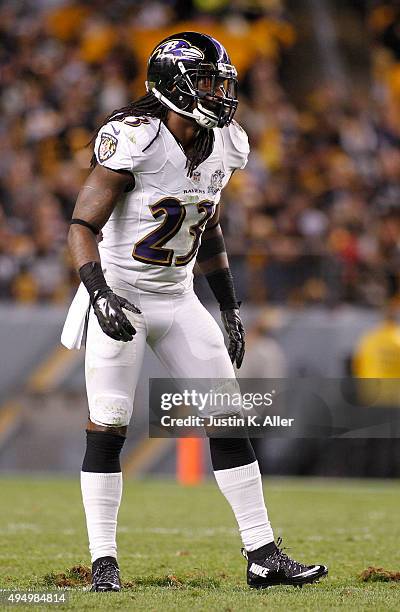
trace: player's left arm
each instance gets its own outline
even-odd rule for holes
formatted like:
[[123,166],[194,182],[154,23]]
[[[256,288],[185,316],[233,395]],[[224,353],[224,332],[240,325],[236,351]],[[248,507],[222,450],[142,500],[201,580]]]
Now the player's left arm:
[[236,363],[237,369],[242,365],[245,349],[245,334],[239,311],[239,303],[237,299],[232,275],[229,266],[222,229],[219,222],[219,205],[215,213],[209,220],[205,228],[197,257],[197,262],[202,272],[206,277],[210,287],[220,306],[222,320],[226,331],[229,337],[229,345],[228,350],[232,363]]

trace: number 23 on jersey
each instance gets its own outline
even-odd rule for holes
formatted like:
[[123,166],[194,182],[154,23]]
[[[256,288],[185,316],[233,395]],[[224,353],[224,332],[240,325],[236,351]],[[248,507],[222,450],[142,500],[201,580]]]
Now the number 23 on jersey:
[[178,198],[168,197],[161,200],[149,207],[152,214],[155,219],[163,217],[162,223],[135,244],[132,255],[135,260],[162,266],[183,266],[189,263],[196,254],[201,236],[208,219],[212,216],[214,203],[207,200],[201,201],[196,204],[199,215],[199,220],[189,227],[189,232],[193,239],[191,247],[185,255],[175,256],[173,249],[163,246],[179,232],[186,216],[186,208]]

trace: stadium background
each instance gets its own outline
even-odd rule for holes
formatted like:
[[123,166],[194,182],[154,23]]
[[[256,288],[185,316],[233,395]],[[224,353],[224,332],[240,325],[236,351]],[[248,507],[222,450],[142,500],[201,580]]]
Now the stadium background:
[[[305,0],[167,1],[94,1],[21,0],[0,3],[0,66],[2,86],[0,104],[0,470],[5,473],[19,471],[79,471],[84,444],[83,426],[86,418],[82,352],[68,352],[58,345],[64,315],[78,282],[65,245],[68,224],[79,188],[87,173],[91,152],[86,145],[104,116],[143,92],[145,60],[157,41],[175,31],[191,29],[209,32],[225,43],[240,74],[240,104],[237,117],[250,136],[252,152],[246,170],[235,175],[223,195],[223,228],[249,334],[247,356],[242,375],[252,377],[340,377],[352,375],[400,378],[400,328],[396,321],[399,300],[400,226],[400,11],[396,2]],[[400,466],[398,440],[272,440],[257,447],[265,474],[399,476]],[[175,442],[147,440],[147,377],[164,374],[161,367],[148,352],[135,405],[135,420],[125,454],[125,473],[135,476],[175,473]],[[196,278],[196,290],[218,318],[204,281]]]

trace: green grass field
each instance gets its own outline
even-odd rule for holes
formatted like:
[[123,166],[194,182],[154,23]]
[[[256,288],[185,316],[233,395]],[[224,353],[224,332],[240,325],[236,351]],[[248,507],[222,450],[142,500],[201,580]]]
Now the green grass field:
[[[149,611],[192,610],[217,611],[270,610],[373,610],[398,611],[400,607],[400,582],[396,580],[362,582],[360,573],[370,566],[398,571],[400,563],[399,528],[400,484],[396,482],[307,480],[303,479],[270,479],[263,484],[276,535],[281,535],[293,556],[302,561],[329,564],[329,578],[316,585],[309,585],[299,589],[280,587],[263,591],[249,590],[245,583],[245,562],[240,553],[240,542],[229,506],[211,481],[198,487],[183,488],[169,481],[126,481],[119,523],[119,558],[123,581],[129,583],[121,593],[93,594],[85,591],[82,585],[70,587],[70,603],[55,609],[96,610],[144,610]],[[88,566],[86,535],[78,480],[52,479],[23,479],[1,478],[1,539],[0,588],[50,588],[64,579],[56,574],[66,574],[66,582],[72,584],[70,569],[78,565]]]

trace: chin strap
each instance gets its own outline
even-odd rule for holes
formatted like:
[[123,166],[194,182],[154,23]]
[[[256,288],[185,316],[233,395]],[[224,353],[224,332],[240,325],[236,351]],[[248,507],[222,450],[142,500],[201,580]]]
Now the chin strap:
[[196,121],[199,125],[208,129],[212,129],[218,126],[218,119],[213,115],[208,114],[208,111],[198,102],[196,107],[193,111],[193,115]]
[[153,86],[150,90],[154,95],[158,99],[166,106],[178,114],[184,116],[189,117],[195,120],[197,124],[204,128],[211,129],[217,127],[218,120],[214,115],[210,115],[208,111],[198,102],[196,107],[193,112],[185,111],[180,109],[169,100],[159,91]]

